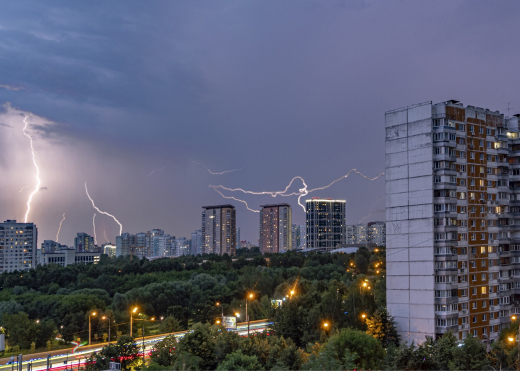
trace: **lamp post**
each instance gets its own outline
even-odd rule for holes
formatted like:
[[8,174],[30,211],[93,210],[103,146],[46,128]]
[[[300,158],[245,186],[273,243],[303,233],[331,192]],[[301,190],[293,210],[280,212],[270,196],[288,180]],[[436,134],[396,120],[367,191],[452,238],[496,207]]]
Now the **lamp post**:
[[[517,358],[520,362],[520,320],[519,322],[519,331],[517,341],[518,350],[518,354]],[[514,315],[512,316],[512,320],[516,320],[518,316]]]
[[138,308],[136,306],[130,313],[130,334],[131,338],[133,335],[132,328],[133,316],[132,318],[133,313],[135,313],[136,312]]
[[91,316],[94,316],[98,313],[94,312],[91,312],[89,315],[89,345],[91,345]]
[[220,302],[217,302],[216,305],[218,307],[220,307],[222,312],[221,311],[222,315],[221,313],[222,320],[224,316],[223,313],[223,306],[221,306]]
[[253,294],[251,293],[247,296],[246,297],[246,317],[248,332],[248,338],[250,334],[250,322],[248,312],[248,299],[253,299]]
[[111,339],[110,335],[111,336],[110,330],[111,320],[109,317],[105,316],[102,317],[103,320],[108,319],[109,328],[108,331],[108,344],[110,344]]

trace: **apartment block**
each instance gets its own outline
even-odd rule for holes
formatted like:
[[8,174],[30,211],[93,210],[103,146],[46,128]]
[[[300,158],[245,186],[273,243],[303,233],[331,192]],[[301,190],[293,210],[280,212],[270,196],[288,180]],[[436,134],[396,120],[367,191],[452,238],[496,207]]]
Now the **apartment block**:
[[202,253],[222,255],[226,253],[232,256],[236,255],[236,211],[234,205],[226,204],[227,205],[204,206],[202,214]]
[[284,252],[292,249],[292,207],[288,204],[271,204],[269,205],[261,205],[260,216],[260,236],[259,245],[261,253],[273,253]]
[[367,224],[358,224],[354,225],[346,225],[346,244],[354,244],[365,243],[369,242],[367,230]]
[[512,313],[520,313],[520,184],[520,141],[518,131],[518,115],[508,118],[499,112],[472,106],[465,106],[457,101],[452,100],[436,104],[428,102],[386,112],[386,201],[387,291],[388,311],[396,318],[398,331],[404,341],[424,342],[426,336],[438,337],[450,330],[462,341],[469,333],[486,341],[494,341],[500,329],[510,324]]
[[345,244],[346,238],[345,211],[346,200],[333,200],[329,198],[323,199],[315,197],[306,201],[306,244],[307,248],[335,248]]
[[15,220],[8,220],[0,224],[0,273],[27,270],[36,267],[37,261],[36,257],[37,251],[37,239],[38,235],[37,228],[33,223],[19,223]]

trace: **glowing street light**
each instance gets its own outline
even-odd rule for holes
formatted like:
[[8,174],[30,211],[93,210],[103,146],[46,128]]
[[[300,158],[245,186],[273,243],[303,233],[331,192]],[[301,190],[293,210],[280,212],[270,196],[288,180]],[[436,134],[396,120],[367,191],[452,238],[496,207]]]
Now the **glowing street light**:
[[109,327],[108,334],[108,344],[110,344],[111,336],[111,320],[110,318],[106,316],[102,316],[101,319],[104,320],[108,320]]
[[133,334],[133,315],[138,309],[138,307],[135,307],[130,313],[130,336],[134,335]]
[[248,314],[248,299],[251,300],[252,300],[254,296],[253,293],[249,293],[248,297],[247,295],[246,298],[246,318],[248,329],[248,338],[250,334],[250,322]]
[[95,312],[91,312],[89,315],[89,345],[91,345],[91,316],[95,316],[98,314]]

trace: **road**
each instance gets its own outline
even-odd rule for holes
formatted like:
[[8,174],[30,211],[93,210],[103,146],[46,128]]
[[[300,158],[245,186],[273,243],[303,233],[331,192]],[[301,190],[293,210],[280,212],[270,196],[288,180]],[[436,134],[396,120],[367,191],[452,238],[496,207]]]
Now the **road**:
[[[22,360],[23,371],[27,370],[27,364],[32,364],[32,371],[42,370],[46,370],[47,362],[47,356],[51,354],[51,366],[50,370],[77,370],[93,352],[97,352],[108,343],[101,343],[90,346],[84,346],[79,348],[72,354],[73,348],[59,350],[48,352],[24,355]],[[152,347],[159,341],[165,338],[168,334],[151,336],[144,337],[145,351],[149,352]],[[261,332],[268,328],[268,320],[250,321],[250,332]],[[10,358],[4,358],[0,360],[0,371],[17,370],[18,365],[6,365]],[[247,322],[237,324],[237,332],[242,336],[247,336]],[[175,338],[182,338],[188,331],[174,332]],[[142,348],[142,338],[136,338],[137,344]]]

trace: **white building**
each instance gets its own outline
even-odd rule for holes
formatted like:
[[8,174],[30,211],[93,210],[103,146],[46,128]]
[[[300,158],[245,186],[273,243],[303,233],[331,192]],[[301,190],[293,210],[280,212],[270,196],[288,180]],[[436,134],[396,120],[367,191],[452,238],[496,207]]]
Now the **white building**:
[[370,243],[374,243],[378,246],[386,246],[386,222],[377,221],[368,223],[367,228],[368,240]]
[[101,253],[89,252],[76,252],[76,250],[72,248],[68,248],[51,253],[43,254],[42,256],[43,264],[57,264],[65,267],[66,266],[76,264],[91,264],[89,263],[97,264],[100,259]]
[[37,237],[38,235],[36,226],[32,223],[19,223],[15,220],[8,220],[0,224],[0,273],[7,272],[11,272],[17,270],[27,270],[35,267],[37,263],[36,257],[37,251]]
[[195,232],[191,234],[191,250],[190,254],[192,255],[196,255],[201,254],[202,242],[202,231],[200,230],[196,230]]
[[[172,254],[175,247],[175,238],[173,235],[173,239],[170,235],[166,235],[157,235],[152,237],[153,255],[155,257],[169,257],[173,256]],[[171,247],[173,243],[173,248]]]
[[367,225],[365,224],[357,224],[355,225],[347,225],[346,228],[346,243],[349,244],[354,244],[365,243],[369,242],[367,230]]
[[189,247],[190,241],[184,237],[181,237],[174,240],[174,251],[172,251],[172,256],[177,257],[188,255],[190,254]]
[[103,252],[105,254],[109,256],[110,257],[116,257],[116,254],[117,246],[113,244],[107,243],[102,246]]

